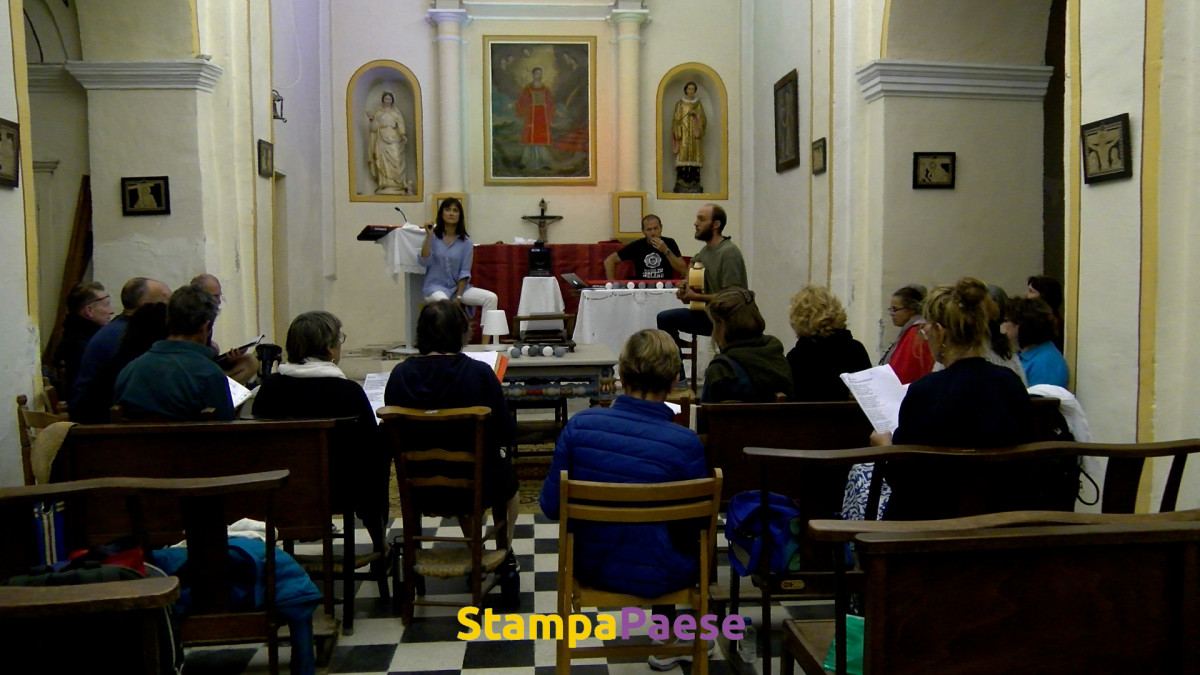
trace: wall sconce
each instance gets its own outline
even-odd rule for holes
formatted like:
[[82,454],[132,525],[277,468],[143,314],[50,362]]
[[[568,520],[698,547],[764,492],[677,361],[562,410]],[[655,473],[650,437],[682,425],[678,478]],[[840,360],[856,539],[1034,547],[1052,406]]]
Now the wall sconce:
[[284,99],[278,90],[272,89],[272,103],[273,119],[280,120],[286,124],[287,120],[283,115]]

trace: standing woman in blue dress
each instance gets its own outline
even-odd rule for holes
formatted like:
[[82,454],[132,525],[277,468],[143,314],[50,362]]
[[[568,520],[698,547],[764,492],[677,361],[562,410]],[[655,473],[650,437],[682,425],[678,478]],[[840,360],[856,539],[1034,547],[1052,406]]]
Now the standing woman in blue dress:
[[441,300],[450,300],[461,307],[465,305],[482,307],[484,312],[497,309],[498,301],[495,293],[470,285],[474,245],[467,233],[462,205],[458,199],[450,197],[442,201],[435,221],[426,225],[426,236],[418,259],[420,266],[427,268],[422,289],[426,303]]

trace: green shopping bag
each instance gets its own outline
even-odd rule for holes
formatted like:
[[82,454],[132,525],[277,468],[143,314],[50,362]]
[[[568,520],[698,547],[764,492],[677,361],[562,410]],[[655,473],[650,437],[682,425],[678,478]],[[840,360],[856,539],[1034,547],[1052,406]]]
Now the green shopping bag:
[[[846,674],[851,675],[863,675],[863,655],[864,617],[846,614],[846,637],[847,641],[846,658]],[[824,669],[831,671],[836,671],[837,640],[835,635],[823,664]]]

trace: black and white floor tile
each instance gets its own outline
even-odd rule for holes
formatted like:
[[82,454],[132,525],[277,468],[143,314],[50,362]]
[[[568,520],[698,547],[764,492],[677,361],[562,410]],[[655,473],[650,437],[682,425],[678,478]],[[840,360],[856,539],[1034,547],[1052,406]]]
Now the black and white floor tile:
[[[338,637],[330,662],[317,673],[384,675],[446,675],[460,673],[510,675],[552,675],[555,664],[555,643],[549,640],[489,640],[485,637],[463,642],[455,637],[462,629],[455,608],[418,606],[411,626],[403,627],[391,601],[381,599],[375,582],[357,583],[354,635]],[[513,546],[521,566],[521,594],[519,610],[505,610],[505,614],[554,614],[556,604],[558,525],[539,514],[520,514]],[[264,645],[188,649],[185,671],[189,675],[247,675],[267,672],[267,651]],[[572,672],[584,675],[648,675],[654,672],[643,659],[609,659],[578,660],[572,663]],[[832,618],[830,603],[783,602],[772,612],[776,623],[785,618]],[[427,580],[428,595],[453,596],[468,604],[469,596],[463,579]],[[740,661],[727,661],[719,648],[709,660],[712,675],[761,672],[761,660],[755,669],[740,668]],[[444,533],[459,532],[454,521],[426,518],[425,528],[445,528]],[[280,672],[288,673],[289,648],[286,640],[280,640]],[[773,672],[778,672],[778,624],[773,635]],[[298,545],[296,553],[319,553],[319,545]],[[495,588],[483,605],[496,607],[500,591]],[[760,617],[758,606],[742,606],[741,614]],[[691,665],[683,662],[673,673],[690,673]],[[362,528],[355,534],[358,542],[370,541]],[[728,574],[727,564],[720,567],[719,578],[725,580]],[[388,539],[400,533],[398,519]],[[592,638],[580,644],[600,644]],[[339,618],[343,607],[337,605]]]

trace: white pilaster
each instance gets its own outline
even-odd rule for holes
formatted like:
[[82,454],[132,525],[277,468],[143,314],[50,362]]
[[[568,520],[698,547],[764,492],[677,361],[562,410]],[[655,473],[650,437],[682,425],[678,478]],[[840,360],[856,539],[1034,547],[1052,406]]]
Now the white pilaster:
[[627,10],[617,9],[612,12],[611,21],[616,24],[618,61],[617,84],[617,131],[618,143],[616,187],[617,191],[641,191],[638,103],[639,102],[641,27],[649,18],[649,10],[639,9]]
[[427,17],[437,28],[439,117],[443,121],[440,130],[440,155],[441,177],[437,192],[463,192],[464,182],[463,159],[463,128],[460,121],[464,118],[461,83],[462,71],[462,45],[461,28],[468,19],[467,12],[461,9],[430,9]]

